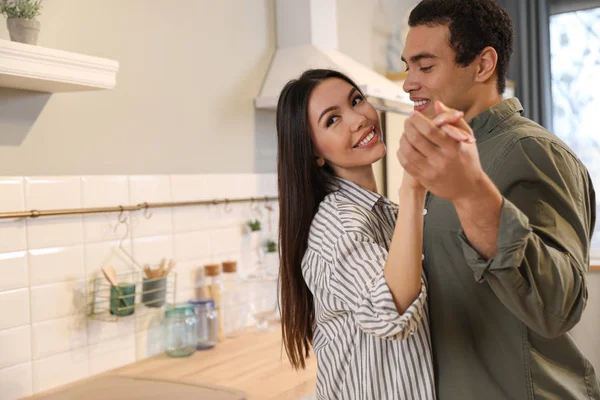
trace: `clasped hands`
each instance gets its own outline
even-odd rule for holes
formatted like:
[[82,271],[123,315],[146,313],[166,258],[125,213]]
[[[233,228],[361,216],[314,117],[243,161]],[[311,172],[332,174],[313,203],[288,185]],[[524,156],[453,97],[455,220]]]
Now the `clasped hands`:
[[454,202],[467,197],[476,195],[478,185],[484,174],[480,162],[474,135],[472,130],[465,120],[462,112],[452,109],[437,101],[434,105],[436,115],[434,119],[430,119],[419,112],[413,112],[404,122],[404,132],[400,140],[400,147],[397,153],[398,159],[405,171],[403,184],[414,188],[421,187],[437,196]]

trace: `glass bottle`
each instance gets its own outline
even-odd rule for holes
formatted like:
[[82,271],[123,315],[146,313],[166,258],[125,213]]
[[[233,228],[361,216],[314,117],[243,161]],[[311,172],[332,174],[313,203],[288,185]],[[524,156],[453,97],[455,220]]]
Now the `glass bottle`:
[[218,317],[218,338],[220,341],[223,337],[222,329],[221,300],[221,293],[223,289],[223,284],[220,272],[220,264],[209,264],[205,266],[205,289],[206,297],[214,300],[214,304]]
[[221,295],[221,309],[223,333],[227,337],[234,337],[240,334],[246,325],[247,315],[247,309],[246,304],[243,300],[241,294],[241,289],[240,278],[237,269],[237,262],[233,261],[224,261],[222,264],[222,275],[223,289]]

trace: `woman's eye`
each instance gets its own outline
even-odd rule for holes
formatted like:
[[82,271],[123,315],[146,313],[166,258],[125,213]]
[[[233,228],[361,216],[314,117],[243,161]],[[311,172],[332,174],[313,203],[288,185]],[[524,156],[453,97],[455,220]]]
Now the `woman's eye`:
[[327,120],[326,125],[328,127],[332,125],[332,124],[336,122],[339,117],[337,116],[332,116]]
[[363,98],[362,96],[358,96],[354,98],[352,102],[352,106],[355,106],[361,102],[362,102]]
[[423,72],[430,72],[432,70],[433,66],[429,66],[427,67],[422,67],[419,69]]

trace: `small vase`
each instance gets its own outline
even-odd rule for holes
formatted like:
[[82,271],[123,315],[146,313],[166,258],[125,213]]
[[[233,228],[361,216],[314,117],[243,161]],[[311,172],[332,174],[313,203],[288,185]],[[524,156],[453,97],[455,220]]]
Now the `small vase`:
[[250,231],[250,248],[252,252],[254,264],[258,265],[262,264],[264,251],[263,250],[263,242],[262,244],[263,238],[262,231]]
[[32,45],[36,45],[41,25],[39,21],[35,20],[16,18],[8,18],[7,21],[7,27],[10,35],[10,39],[15,42],[18,42]]

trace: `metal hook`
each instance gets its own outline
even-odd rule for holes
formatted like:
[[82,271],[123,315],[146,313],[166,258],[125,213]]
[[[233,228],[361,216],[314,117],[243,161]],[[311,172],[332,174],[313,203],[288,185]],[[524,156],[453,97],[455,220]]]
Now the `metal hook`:
[[232,212],[232,208],[229,199],[226,198],[224,201],[224,209],[225,213],[230,213]]
[[128,238],[129,234],[130,226],[128,222],[126,217],[125,222],[121,223],[125,226],[125,232],[119,241],[119,246],[120,248],[124,240]]
[[270,205],[268,196],[265,196],[264,202],[265,200],[265,204],[264,208],[268,210],[269,212],[273,211],[273,207]]
[[258,202],[256,198],[252,197],[251,200],[250,208],[254,211],[260,214],[260,208]]
[[113,229],[115,233],[116,233],[119,227],[119,226],[124,225],[125,227],[125,232],[121,239],[120,238],[120,243],[125,239],[126,239],[129,234],[129,231],[128,216],[124,214],[124,210],[125,211],[123,206],[119,206],[120,210],[121,210],[118,219],[119,224],[116,224]]
[[144,208],[143,215],[146,219],[150,219],[151,218],[153,214],[150,212],[149,211],[149,206],[147,202],[144,202],[143,204]]
[[268,196],[265,196],[264,202],[265,200],[265,204],[264,208],[267,210],[268,230],[270,233],[272,230],[272,224],[271,220],[272,212],[274,211],[273,207],[269,204],[269,200]]
[[126,223],[127,219],[127,217],[124,213],[124,211],[125,211],[123,206],[119,206],[120,210],[120,213],[118,217],[118,221],[122,224]]

